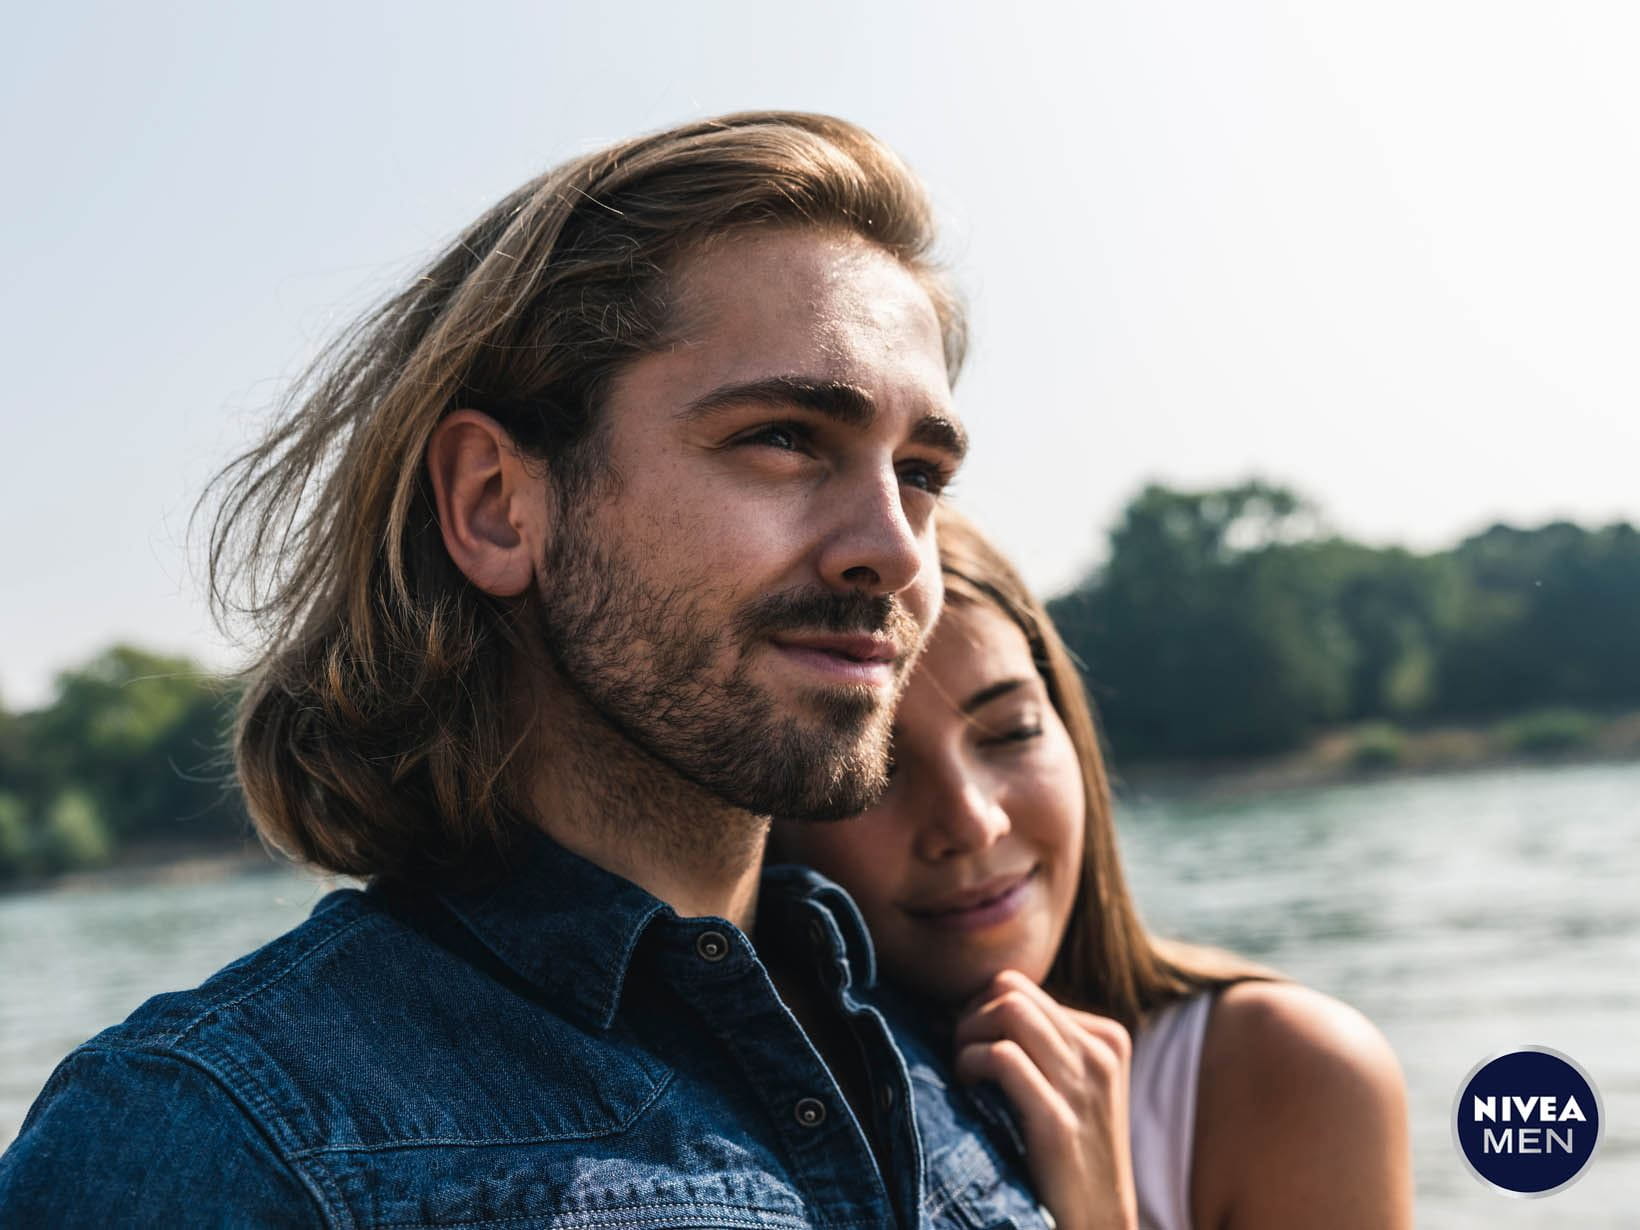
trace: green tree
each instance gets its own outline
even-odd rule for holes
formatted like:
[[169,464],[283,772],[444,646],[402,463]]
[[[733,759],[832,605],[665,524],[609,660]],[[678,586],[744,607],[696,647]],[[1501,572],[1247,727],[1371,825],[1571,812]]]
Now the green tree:
[[54,799],[46,814],[42,837],[46,863],[53,871],[94,866],[107,862],[113,851],[113,842],[95,801],[84,790],[68,789]]
[[1462,542],[1451,554],[1452,564],[1466,580],[1459,615],[1441,653],[1438,688],[1442,710],[1457,715],[1496,714],[1551,705],[1611,707],[1640,701],[1640,534],[1624,523],[1593,531],[1559,521],[1530,531],[1499,524]]
[[35,840],[29,826],[27,807],[23,799],[15,793],[0,791],[0,881],[33,870]]
[[27,742],[37,771],[31,792],[42,808],[64,789],[84,790],[113,837],[165,833],[197,836],[202,831],[237,824],[240,811],[226,791],[227,774],[221,749],[231,711],[229,690],[188,659],[158,655],[124,645],[110,648],[84,666],[59,675],[55,702],[27,718]]
[[1320,522],[1313,507],[1285,488],[1253,481],[1221,490],[1183,492],[1152,485],[1128,505],[1112,537],[1109,561],[1099,575],[1051,607],[1058,623],[1085,666],[1110,739],[1117,750],[1139,755],[1201,755],[1262,753],[1294,746],[1319,722],[1339,718],[1348,707],[1352,646],[1333,599],[1334,581],[1316,537]]
[[1416,717],[1430,709],[1436,699],[1436,663],[1440,644],[1454,624],[1462,586],[1460,577],[1447,556],[1418,556],[1400,548],[1377,549],[1340,539],[1329,544],[1336,580],[1335,607],[1353,647],[1347,716],[1352,719]]

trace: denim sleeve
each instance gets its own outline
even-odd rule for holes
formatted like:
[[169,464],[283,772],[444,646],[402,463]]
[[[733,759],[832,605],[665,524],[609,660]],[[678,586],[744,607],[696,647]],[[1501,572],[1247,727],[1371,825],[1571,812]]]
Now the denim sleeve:
[[142,1227],[200,1225],[231,1227],[310,1227],[328,1224],[314,1198],[245,1111],[210,1074],[183,1059],[163,1054],[87,1049],[72,1054],[59,1067],[30,1112],[16,1141],[0,1158],[0,1225],[39,1227]]

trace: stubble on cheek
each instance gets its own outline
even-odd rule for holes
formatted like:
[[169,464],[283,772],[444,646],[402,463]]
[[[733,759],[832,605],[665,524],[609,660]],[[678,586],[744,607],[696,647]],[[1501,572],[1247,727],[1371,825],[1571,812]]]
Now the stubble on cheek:
[[858,688],[806,688],[781,696],[755,680],[755,661],[773,633],[787,629],[888,632],[902,645],[917,633],[915,622],[896,599],[811,589],[766,595],[734,609],[735,596],[721,589],[660,580],[645,560],[632,560],[579,524],[562,529],[543,570],[540,604],[540,636],[559,673],[611,730],[682,777],[734,806],[757,814],[828,820],[856,814],[877,799],[885,786],[892,706],[880,693]]

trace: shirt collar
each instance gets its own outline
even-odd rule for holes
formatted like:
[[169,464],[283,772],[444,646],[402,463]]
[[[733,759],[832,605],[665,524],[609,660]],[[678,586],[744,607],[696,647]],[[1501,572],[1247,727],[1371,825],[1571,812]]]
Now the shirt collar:
[[859,991],[874,987],[876,980],[875,954],[867,926],[855,902],[841,886],[809,868],[795,865],[777,865],[766,868],[762,876],[758,926],[760,944],[776,933],[792,936],[803,934],[801,928],[808,928],[812,945],[831,952],[846,975],[846,984]]
[[[499,882],[477,890],[442,892],[441,901],[483,945],[515,972],[547,993],[555,1007],[585,1026],[607,1031],[615,1021],[627,975],[640,941],[656,920],[680,921],[672,908],[638,885],[579,856],[532,827],[520,843],[521,854],[512,872]],[[862,916],[845,889],[806,867],[783,865],[765,869],[760,885],[758,931],[760,945],[806,936],[810,943],[831,952],[847,985],[862,991],[876,984],[874,951]]]
[[524,978],[546,991],[554,1005],[582,1024],[607,1031],[615,1019],[625,978],[637,944],[658,915],[675,916],[671,908],[641,887],[582,858],[533,828],[520,842],[522,854],[512,872],[502,881],[472,892],[453,891],[441,894],[442,901],[491,952]]

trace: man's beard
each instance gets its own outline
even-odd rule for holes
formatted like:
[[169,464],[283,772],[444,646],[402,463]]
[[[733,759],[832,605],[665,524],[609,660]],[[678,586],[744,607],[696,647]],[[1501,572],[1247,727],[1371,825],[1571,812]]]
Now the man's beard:
[[[559,674],[614,731],[680,776],[747,813],[793,819],[832,820],[853,816],[876,802],[886,786],[893,705],[922,631],[895,597],[833,592],[821,588],[770,594],[726,615],[682,587],[658,587],[572,517],[564,517],[549,550],[540,591],[539,632]],[[795,700],[779,701],[751,679],[749,652],[775,633],[796,631],[885,634],[900,648],[895,699],[872,687],[814,687]],[[732,653],[737,661],[727,679],[712,676],[714,665]]]

